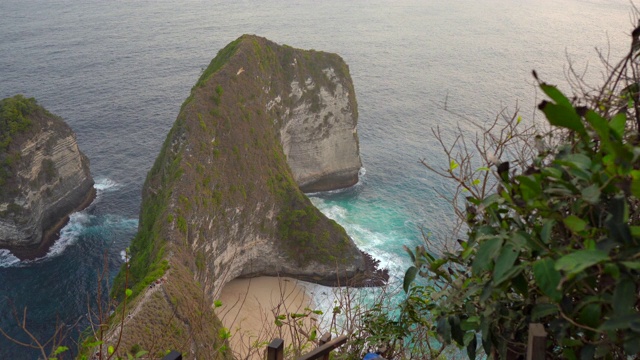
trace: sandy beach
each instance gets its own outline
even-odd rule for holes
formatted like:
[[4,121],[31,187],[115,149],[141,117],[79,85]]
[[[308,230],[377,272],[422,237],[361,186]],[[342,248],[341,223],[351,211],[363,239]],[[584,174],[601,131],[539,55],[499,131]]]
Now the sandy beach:
[[[238,359],[263,359],[263,353],[268,343],[274,338],[284,338],[285,346],[296,342],[298,338],[304,338],[298,330],[297,334],[290,325],[289,318],[282,320],[284,324],[280,327],[275,325],[275,316],[294,313],[305,313],[305,308],[313,308],[310,297],[305,293],[305,288],[299,284],[297,280],[289,278],[262,277],[247,279],[237,279],[230,282],[223,288],[219,299],[223,304],[215,310],[224,325],[231,333],[231,347]],[[310,332],[315,324],[315,315],[306,317],[300,329],[304,332]]]

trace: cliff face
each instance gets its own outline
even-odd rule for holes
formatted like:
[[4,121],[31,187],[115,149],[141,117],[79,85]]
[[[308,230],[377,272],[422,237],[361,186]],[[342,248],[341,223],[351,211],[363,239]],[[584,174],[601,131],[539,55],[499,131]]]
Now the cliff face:
[[[217,322],[210,306],[224,284],[239,276],[284,275],[319,283],[329,284],[365,274],[365,259],[341,226],[327,218],[314,207],[300,189],[311,191],[334,189],[356,184],[360,162],[356,130],[357,108],[353,86],[346,65],[338,55],[321,52],[300,50],[278,45],[263,38],[245,35],[223,48],[200,77],[182,108],[145,183],[138,235],[130,246],[132,258],[129,267],[118,276],[114,285],[122,290],[126,277],[135,294],[145,293],[134,306],[145,310],[145,317],[129,322],[124,338],[141,344],[149,340],[135,335],[151,325],[145,318],[163,318],[180,319],[182,332],[188,332],[190,340],[186,345],[183,338],[167,336],[153,346],[185,348],[197,358],[213,358],[211,337],[194,327],[216,326]],[[164,296],[148,297],[149,283],[168,269],[161,287]]]
[[282,146],[295,180],[303,192],[312,192],[332,190],[354,185],[358,180],[358,172],[361,167],[356,129],[357,121],[357,105],[352,82],[345,64],[337,59],[326,60],[325,67],[321,67],[321,73],[316,71],[309,72],[304,61],[298,62],[300,54],[292,56],[294,62],[283,65],[293,70],[288,77],[290,92],[284,94],[288,99],[284,102],[280,94],[266,104],[268,110],[274,111],[279,122],[279,135]]
[[3,130],[0,139],[0,246],[15,251],[17,255],[37,253],[39,247],[46,246],[71,212],[90,203],[95,194],[87,157],[79,150],[74,133],[64,121],[37,105],[34,99],[26,99],[20,95],[0,101],[0,114]]

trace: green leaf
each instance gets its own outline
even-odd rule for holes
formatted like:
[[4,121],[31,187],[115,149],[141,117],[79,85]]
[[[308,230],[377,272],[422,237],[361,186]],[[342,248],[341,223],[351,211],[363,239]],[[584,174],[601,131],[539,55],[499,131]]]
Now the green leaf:
[[551,238],[551,236],[552,230],[556,223],[556,221],[552,219],[547,219],[544,224],[541,230],[540,235],[542,241],[546,244],[548,244]]
[[125,293],[126,297],[130,297],[132,294],[132,290],[127,288],[125,291]]
[[[612,277],[617,280],[620,276],[620,268],[614,263],[606,263],[604,267],[604,273],[611,276]],[[595,245],[594,248],[595,250]]]
[[84,347],[88,349],[91,349],[103,344],[103,341],[94,341],[96,342],[91,342],[83,344],[83,348]]
[[505,201],[504,200],[499,194],[492,194],[483,199],[481,203],[486,209],[495,203],[499,204]]
[[640,270],[640,262],[636,261],[625,261],[621,262],[621,264],[630,269],[636,270]]
[[609,125],[612,131],[617,135],[618,139],[622,139],[623,138],[626,122],[626,114],[624,113],[619,113],[613,117],[609,123]]
[[414,263],[415,263],[416,259],[415,255],[413,253],[408,247],[404,246],[403,247],[406,252],[407,252],[411,259],[411,262]]
[[633,313],[633,309],[637,299],[636,294],[636,287],[635,282],[628,278],[623,278],[617,285],[614,291],[613,295],[612,304],[615,315],[625,315]]
[[572,105],[568,98],[559,90],[558,90],[556,86],[544,83],[540,83],[540,88],[548,97],[554,101],[559,105],[564,107],[573,109]]
[[533,271],[537,286],[538,286],[543,293],[554,301],[559,302],[562,298],[562,292],[557,288],[561,279],[561,274],[555,269],[555,262],[551,259],[547,258],[538,261],[533,264]]
[[606,120],[593,110],[590,110],[586,112],[585,118],[598,135],[601,143],[603,147],[608,148],[610,140],[609,139],[609,135],[610,129],[609,125]]
[[448,320],[451,328],[452,339],[461,346],[464,346],[464,333],[461,328],[460,325],[460,319],[456,316],[450,316]]
[[552,167],[546,167],[542,169],[541,168],[541,173],[546,177],[548,177],[557,179],[561,179],[563,175],[562,171],[559,169]]
[[416,266],[412,266],[407,269],[407,270],[405,274],[403,285],[403,290],[404,288],[405,293],[408,293],[410,287],[416,276],[418,272],[418,268],[414,267]]
[[596,347],[595,357],[598,358],[604,357],[611,352],[611,349],[609,345],[605,343]]
[[534,176],[519,176],[515,179],[520,183],[520,190],[524,200],[527,201],[531,199],[536,199],[542,194],[542,189],[541,185]]
[[563,222],[568,229],[575,233],[582,231],[586,228],[587,222],[578,217],[574,215],[569,215],[569,216],[563,219]]
[[602,324],[599,328],[599,330],[606,331],[613,331],[626,329],[630,327],[632,322],[636,322],[640,321],[640,314],[634,314],[632,315],[614,316],[609,319]]
[[569,275],[574,275],[593,265],[594,265],[609,259],[609,258],[606,252],[599,250],[579,250],[564,256],[556,261],[555,270],[564,271]]
[[214,303],[214,307],[217,308],[222,306],[223,304],[221,300],[215,300]]
[[543,102],[540,107],[551,125],[569,129],[577,132],[582,135],[586,135],[586,131],[582,123],[580,118],[573,107],[567,107],[547,102]]
[[564,348],[562,354],[562,359],[569,360],[577,360],[577,357],[574,350],[570,348]]
[[634,177],[631,183],[631,192],[636,198],[640,199],[640,178],[636,178]]
[[145,355],[148,354],[148,351],[144,350],[142,350],[140,351],[135,354],[135,358],[138,359],[143,358],[141,357]]
[[576,169],[584,170],[588,170],[592,167],[592,162],[591,158],[583,154],[579,153],[571,154],[565,156],[561,158],[559,162],[569,165]]
[[636,354],[640,353],[640,336],[636,335],[636,336],[626,338],[626,340],[623,345],[624,349],[627,354]]
[[450,163],[450,169],[451,171],[455,169],[459,166],[457,162],[456,161],[452,159]]
[[594,358],[595,354],[595,345],[589,344],[585,344],[582,348],[580,354],[580,359],[583,360],[590,360]]
[[596,328],[601,320],[601,305],[597,303],[592,303],[584,306],[580,312],[579,319],[578,319],[580,323],[588,326],[594,328]]
[[113,354],[115,350],[113,346],[108,346],[108,353],[109,355]]
[[506,275],[510,269],[512,269],[515,262],[518,257],[519,253],[512,244],[508,244],[503,246],[496,260],[493,275],[493,280],[495,285],[497,286],[508,278]]
[[449,344],[451,341],[451,327],[449,322],[447,318],[446,317],[442,317],[437,320],[436,330],[441,337],[442,337],[443,341],[445,344]]
[[502,238],[494,237],[484,241],[484,242],[480,244],[479,248],[472,265],[472,271],[474,275],[478,275],[483,271],[490,269],[494,258],[499,252],[502,246],[503,241]]
[[480,318],[477,316],[472,316],[467,319],[463,320],[461,323],[461,329],[465,331],[473,330],[477,330],[480,324]]
[[528,285],[527,279],[524,277],[522,273],[521,273],[516,276],[512,280],[511,284],[516,291],[516,292],[520,294],[524,297],[528,297],[529,290]]
[[231,337],[231,333],[228,328],[223,327],[219,329],[218,333],[218,337],[223,340],[229,339]]
[[55,356],[60,354],[64,352],[69,350],[69,348],[65,346],[58,346],[54,352],[53,355]]
[[597,184],[593,184],[583,189],[582,189],[581,193],[584,200],[591,204],[595,205],[599,203],[601,192]]
[[477,340],[477,336],[476,338],[475,333],[473,337],[467,346],[467,354],[470,360],[475,360],[476,358]]
[[554,315],[558,313],[558,306],[554,304],[548,303],[541,303],[535,305],[532,310],[531,315],[532,321],[537,321],[547,316]]

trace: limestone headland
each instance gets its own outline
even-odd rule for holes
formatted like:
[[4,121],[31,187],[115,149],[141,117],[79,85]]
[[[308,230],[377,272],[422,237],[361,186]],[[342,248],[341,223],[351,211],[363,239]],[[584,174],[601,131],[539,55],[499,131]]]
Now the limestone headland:
[[133,294],[146,293],[150,286],[156,294],[160,285],[162,294],[140,296],[134,302],[135,314],[141,314],[138,320],[128,321],[123,338],[144,346],[143,329],[153,327],[152,318],[157,323],[164,321],[180,331],[153,344],[165,348],[178,348],[200,359],[215,357],[211,350],[219,323],[210,307],[222,287],[236,277],[286,276],[327,285],[373,285],[383,283],[387,273],[376,269],[375,262],[359,250],[342,227],[316,209],[304,193],[344,188],[356,184],[361,165],[357,134],[357,102],[348,67],[339,55],[318,51],[297,49],[253,35],[244,35],[223,48],[204,71],[184,103],[144,184],[138,233],[130,246],[131,259],[115,280],[115,295],[121,294],[125,286],[133,289]]
[[0,100],[0,248],[8,249],[21,259],[30,259],[44,255],[53,241],[57,238],[58,231],[67,221],[70,214],[89,205],[95,196],[94,182],[89,171],[89,160],[79,149],[74,132],[61,118],[52,114],[38,104],[35,99],[17,95],[13,97]]

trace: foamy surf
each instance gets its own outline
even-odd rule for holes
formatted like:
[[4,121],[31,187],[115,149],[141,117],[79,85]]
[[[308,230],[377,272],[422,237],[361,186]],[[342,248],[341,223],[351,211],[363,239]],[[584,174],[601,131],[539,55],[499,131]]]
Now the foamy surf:
[[63,253],[67,247],[77,242],[77,241],[90,221],[90,215],[84,212],[77,212],[71,214],[69,218],[69,222],[61,229],[59,239],[54,242],[45,256],[30,260],[21,261],[8,250],[4,249],[0,249],[0,267],[18,267],[38,262],[55,257]]
[[35,261],[42,259],[55,257],[63,253],[66,248],[76,243],[87,227],[91,220],[92,216],[84,212],[77,212],[70,215],[68,224],[61,229],[59,239],[54,242],[46,255],[42,258],[36,259]]
[[104,192],[116,190],[120,187],[120,184],[108,178],[97,178],[96,180],[95,178],[94,188],[99,192]]
[[16,257],[8,250],[4,249],[0,249],[0,268],[4,268],[13,267],[20,264],[20,260]]
[[128,263],[131,257],[131,255],[126,252],[128,251],[124,250],[121,250],[120,253],[121,260],[125,263]]
[[[52,245],[45,256],[31,260],[21,261],[8,250],[4,249],[0,249],[0,268],[17,267],[24,266],[54,258],[62,254],[69,247],[77,243],[80,238],[84,235],[96,235],[105,234],[124,229],[136,229],[138,225],[138,219],[125,218],[115,215],[107,215],[99,217],[89,214],[88,210],[72,213],[69,217],[68,223],[60,230],[59,237]],[[101,193],[110,192],[119,189],[120,184],[108,178],[97,178],[94,185],[99,198]]]

